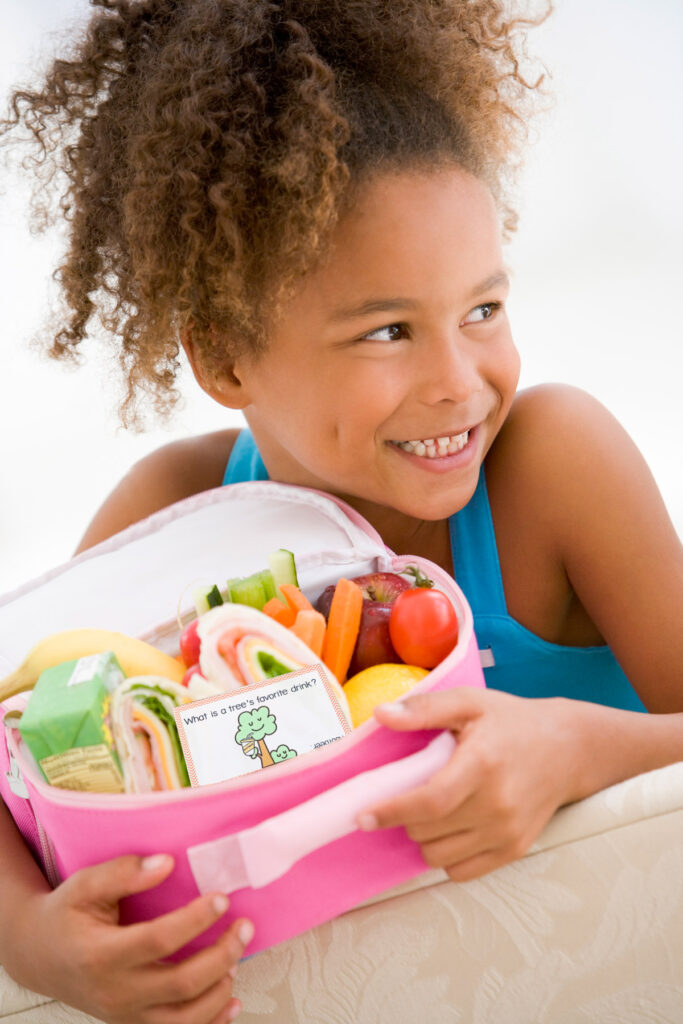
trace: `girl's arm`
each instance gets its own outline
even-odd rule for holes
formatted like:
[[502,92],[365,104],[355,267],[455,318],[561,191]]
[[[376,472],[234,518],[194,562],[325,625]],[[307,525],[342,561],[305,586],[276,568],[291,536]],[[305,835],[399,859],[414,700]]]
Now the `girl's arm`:
[[505,482],[507,491],[525,499],[524,512],[565,578],[570,596],[579,603],[613,653],[649,711],[683,711],[683,631],[680,626],[683,603],[683,549],[654,479],[639,450],[615,418],[596,399],[574,388],[547,386],[524,393],[514,409],[510,431],[502,435],[503,450],[495,455],[516,478]]
[[229,456],[239,431],[230,429],[170,443],[139,460],[114,489],[97,512],[79,543],[76,553],[91,547],[157,511],[192,495],[221,485]]
[[463,688],[411,697],[402,702],[379,706],[374,713],[379,722],[396,730],[451,729],[459,743],[450,761],[425,785],[381,805],[369,807],[358,819],[358,826],[366,830],[404,826],[409,836],[419,843],[427,865],[445,868],[453,881],[471,880],[524,855],[558,808],[632,776],[683,759],[683,714],[646,715],[563,698],[525,699],[498,691]]
[[204,895],[176,911],[142,924],[118,926],[118,902],[124,896],[160,885],[173,868],[172,858],[164,856],[143,859],[135,856],[123,857],[77,872],[52,891],[26,848],[5,807],[0,804],[0,962],[17,983],[81,1010],[111,1024],[151,1024],[183,1020],[183,1024],[223,1024],[237,1016],[241,1005],[231,995],[237,964],[254,931],[246,919],[237,920],[215,944],[174,965],[160,962],[210,927],[225,913],[229,900],[219,893]]
[[[495,516],[497,539],[518,539],[526,565],[545,563],[549,578],[556,563],[566,576],[566,602],[574,596],[611,647],[646,706],[655,714],[646,715],[565,699],[523,699],[499,692],[462,689],[419,696],[376,710],[378,720],[395,729],[449,728],[460,741],[451,761],[424,786],[382,805],[369,808],[359,821],[363,828],[405,826],[430,865],[444,867],[455,880],[471,879],[524,854],[557,808],[627,778],[683,759],[683,632],[679,627],[683,602],[683,551],[652,477],[638,450],[615,420],[594,399],[570,388],[544,388],[523,395],[494,454],[493,487],[498,503],[508,487],[510,513]],[[549,585],[539,578],[538,589],[553,600],[561,580],[559,576]],[[534,581],[527,577],[524,588],[533,589]]]
[[[77,872],[52,892],[29,852],[4,805],[0,804],[0,962],[18,983],[114,1024],[143,1024],[181,1019],[188,1024],[221,1024],[236,1017],[240,1003],[231,996],[235,968],[250,937],[250,922],[236,921],[217,943],[177,965],[156,962],[176,951],[217,921],[227,909],[219,894],[203,896],[177,911],[138,926],[118,926],[118,902],[123,896],[159,885],[174,867],[169,857],[143,861],[138,856],[123,857]],[[78,550],[84,550],[157,510],[194,493],[219,485],[237,432],[230,430],[167,445],[138,462],[105,502],[84,535]]]

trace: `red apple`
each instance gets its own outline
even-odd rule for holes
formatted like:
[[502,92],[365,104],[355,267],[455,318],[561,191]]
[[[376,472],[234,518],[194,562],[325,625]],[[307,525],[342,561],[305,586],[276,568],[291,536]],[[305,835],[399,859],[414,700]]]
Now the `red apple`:
[[389,631],[389,624],[393,603],[383,602],[365,598],[363,602],[358,636],[348,671],[348,677],[376,664],[393,663],[401,661],[393,646]]
[[324,589],[315,603],[315,608],[324,615],[326,620],[329,618],[329,612],[336,585],[332,584]]
[[[412,586],[411,582],[399,574],[390,572],[377,572],[356,577],[351,580],[361,587],[364,599],[369,602],[385,603],[390,606],[399,594]],[[335,588],[334,584],[327,587],[321,594],[316,603],[316,607],[327,619]]]
[[361,588],[364,597],[372,601],[391,604],[401,592],[411,587],[412,583],[403,576],[392,572],[377,572],[356,577],[352,580]]
[[[373,665],[387,663],[400,663],[402,659],[397,653],[392,642],[389,630],[389,621],[394,603],[401,594],[414,588],[431,588],[432,582],[415,566],[407,566],[404,572],[413,576],[414,582],[397,573],[386,571],[364,574],[352,579],[363,591],[363,601],[359,631],[348,673],[349,677]],[[321,593],[315,606],[327,619],[336,585],[330,585]]]

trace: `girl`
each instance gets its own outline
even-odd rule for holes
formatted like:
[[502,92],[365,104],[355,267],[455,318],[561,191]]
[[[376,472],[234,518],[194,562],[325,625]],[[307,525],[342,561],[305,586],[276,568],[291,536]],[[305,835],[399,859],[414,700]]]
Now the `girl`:
[[[59,274],[71,314],[53,341],[55,356],[74,354],[96,312],[117,341],[128,387],[123,416],[133,422],[139,392],[168,408],[182,344],[197,381],[221,406],[244,411],[250,432],[223,431],[167,446],[137,464],[102,506],[79,545],[85,549],[169,503],[220,484],[263,476],[340,495],[376,527],[393,551],[424,556],[455,574],[473,606],[479,645],[489,650],[488,689],[430,695],[378,710],[377,718],[394,729],[450,728],[461,740],[452,761],[425,786],[361,815],[360,828],[406,827],[430,865],[443,867],[456,882],[477,877],[524,853],[557,808],[629,776],[675,761],[683,749],[682,639],[678,625],[683,587],[681,548],[644,460],[610,415],[584,393],[555,386],[516,394],[519,364],[506,314],[508,286],[500,239],[515,226],[504,185],[533,87],[519,70],[518,19],[499,0],[362,1],[92,0],[100,10],[71,59],[55,62],[41,91],[16,93],[7,130],[20,123],[35,137],[39,161],[57,156],[68,185],[61,204],[71,223],[70,249]],[[1,920],[14,923],[12,942],[0,941],[0,959],[19,982],[111,1022],[224,1022],[238,1012],[228,977],[250,925],[239,921],[214,948],[171,968],[156,962],[210,924],[221,908],[207,898],[138,929],[117,927],[117,902],[124,894],[160,883],[172,867],[166,857],[142,866],[134,856],[90,868],[49,893],[9,822],[3,822]]]

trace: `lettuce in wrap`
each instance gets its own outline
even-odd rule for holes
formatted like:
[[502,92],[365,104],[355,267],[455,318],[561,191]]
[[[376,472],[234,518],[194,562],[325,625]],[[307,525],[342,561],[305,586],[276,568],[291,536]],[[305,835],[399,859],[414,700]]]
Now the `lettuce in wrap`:
[[190,782],[173,713],[174,707],[197,698],[188,688],[164,678],[155,676],[135,676],[125,680],[113,691],[111,709],[112,729],[123,773],[125,792],[142,793],[157,790],[167,790],[189,786]]

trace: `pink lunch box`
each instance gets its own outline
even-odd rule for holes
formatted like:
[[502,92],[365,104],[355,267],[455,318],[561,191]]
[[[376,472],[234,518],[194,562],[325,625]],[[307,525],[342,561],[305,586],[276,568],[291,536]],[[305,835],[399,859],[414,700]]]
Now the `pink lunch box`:
[[[124,854],[173,853],[176,868],[162,886],[122,901],[122,921],[133,922],[166,913],[206,891],[228,892],[232,903],[227,917],[182,951],[183,955],[212,942],[235,916],[247,915],[255,922],[255,937],[247,952],[253,953],[301,933],[426,870],[419,848],[400,828],[367,833],[355,829],[356,814],[373,803],[426,781],[451,755],[456,743],[449,732],[393,732],[370,721],[330,746],[237,779],[193,789],[143,795],[87,794],[48,786],[21,741],[12,712],[25,706],[21,695],[0,706],[6,720],[0,744],[0,791],[18,826],[53,885],[83,867]],[[179,599],[198,578],[212,580],[248,574],[262,568],[269,552],[281,546],[295,553],[301,587],[313,601],[327,584],[372,571],[401,571],[407,564],[418,564],[452,600],[459,620],[459,641],[452,653],[423,679],[413,692],[485,685],[470,610],[454,580],[431,562],[390,552],[374,529],[346,504],[318,492],[264,481],[224,487],[192,497],[154,515],[0,599],[0,677],[15,668],[37,640],[63,629],[97,627],[141,637],[176,655],[179,627],[173,615]]]

